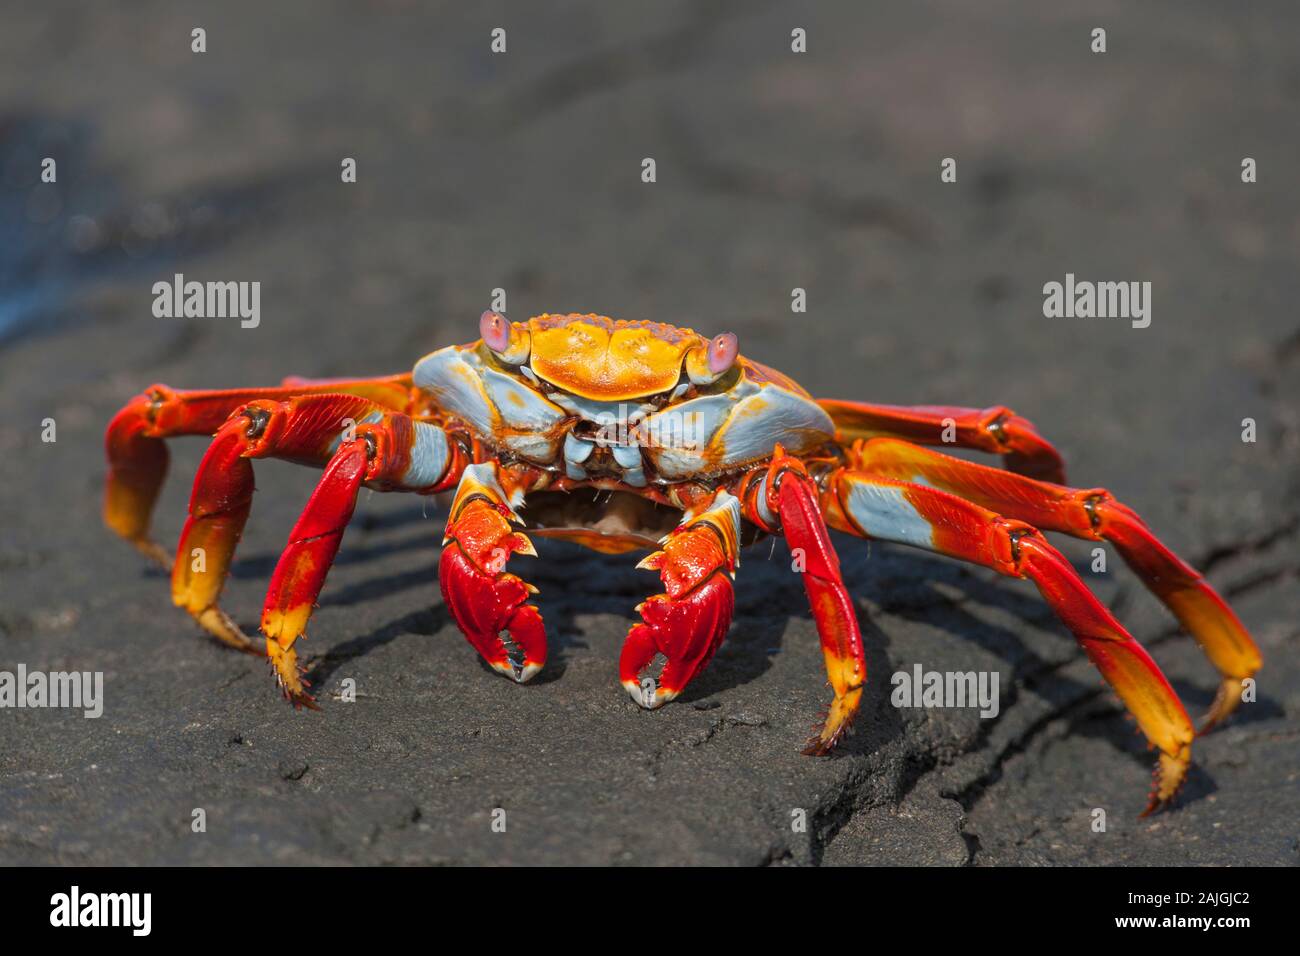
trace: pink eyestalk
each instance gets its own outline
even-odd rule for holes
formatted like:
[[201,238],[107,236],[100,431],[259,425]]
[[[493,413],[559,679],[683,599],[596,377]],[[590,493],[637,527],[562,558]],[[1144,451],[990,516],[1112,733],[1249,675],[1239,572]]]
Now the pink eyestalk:
[[708,345],[707,360],[710,371],[716,375],[721,375],[731,368],[738,354],[738,338],[734,333],[726,332],[715,336]]
[[515,365],[521,364],[526,361],[530,352],[530,337],[527,331],[517,327],[503,315],[490,309],[483,312],[480,318],[480,334],[483,341],[491,351],[505,363]]
[[480,318],[480,333],[483,340],[493,351],[502,352],[508,348],[510,336],[509,324],[503,315],[490,310],[483,312]]
[[687,354],[686,369],[690,381],[697,385],[705,385],[712,384],[733,367],[738,355],[738,338],[734,333],[726,332],[713,337],[703,349],[697,348]]

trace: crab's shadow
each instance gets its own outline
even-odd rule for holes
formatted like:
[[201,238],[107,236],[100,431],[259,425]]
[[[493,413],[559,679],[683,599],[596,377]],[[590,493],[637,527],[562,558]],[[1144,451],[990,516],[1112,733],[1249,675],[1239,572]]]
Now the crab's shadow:
[[[854,597],[863,631],[868,667],[881,691],[867,695],[857,729],[836,751],[841,754],[870,753],[905,732],[899,710],[888,705],[888,676],[897,668],[889,655],[891,618],[943,631],[957,643],[972,643],[1005,664],[1018,691],[1029,690],[1048,701],[1068,724],[1071,733],[1099,738],[1146,767],[1152,758],[1116,700],[1106,700],[1100,680],[1081,681],[1066,673],[1065,663],[1081,657],[1071,636],[1037,596],[994,574],[906,548],[872,544],[836,535],[846,585]],[[430,588],[430,605],[384,623],[368,633],[345,640],[309,661],[308,679],[320,689],[341,665],[408,635],[429,638],[461,637],[437,589],[437,557],[444,515],[419,505],[361,518],[359,540],[345,541],[335,564],[367,566],[400,555],[427,552],[416,567],[326,586],[320,606],[349,606],[379,601],[417,587]],[[590,649],[587,629],[591,615],[610,615],[637,623],[636,605],[661,589],[655,575],[636,569],[637,555],[608,556],[560,541],[534,539],[542,559],[513,568],[541,590],[537,599],[548,628],[548,663],[533,685],[561,680],[572,654]],[[689,705],[752,682],[770,669],[791,628],[816,640],[800,575],[794,572],[784,541],[763,541],[744,551],[736,582],[736,611],[729,636],[708,668],[682,693],[679,702]],[[266,578],[274,568],[276,554],[262,554],[239,560],[231,571],[234,578]],[[1213,688],[1179,684],[1178,692],[1194,709],[1208,705]],[[1206,773],[1194,771],[1185,794],[1196,798],[1214,790]],[[958,649],[927,667],[969,670]],[[1241,719],[1267,719],[1270,706],[1256,707]],[[1027,626],[1003,623],[1008,616]]]

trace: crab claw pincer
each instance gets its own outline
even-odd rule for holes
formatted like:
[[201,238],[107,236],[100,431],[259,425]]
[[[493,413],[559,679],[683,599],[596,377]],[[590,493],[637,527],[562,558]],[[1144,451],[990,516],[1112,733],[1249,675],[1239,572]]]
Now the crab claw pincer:
[[526,535],[512,530],[511,519],[515,517],[494,482],[485,482],[480,490],[473,490],[474,477],[466,470],[448,526],[444,549],[439,564],[439,578],[444,600],[465,636],[494,670],[522,684],[540,672],[546,661],[546,638],[542,618],[536,606],[525,603],[537,589],[505,570],[506,563],[515,552],[535,556],[535,550]]
[[[644,620],[629,630],[620,658],[620,679],[628,694],[641,706],[652,710],[674,699],[708,664],[728,631],[735,605],[732,584],[739,516],[739,501],[723,491],[708,511],[689,517],[665,539],[663,550],[654,552],[637,566],[659,571],[667,593],[652,596],[636,608]],[[660,654],[668,661],[657,678],[645,674]]]

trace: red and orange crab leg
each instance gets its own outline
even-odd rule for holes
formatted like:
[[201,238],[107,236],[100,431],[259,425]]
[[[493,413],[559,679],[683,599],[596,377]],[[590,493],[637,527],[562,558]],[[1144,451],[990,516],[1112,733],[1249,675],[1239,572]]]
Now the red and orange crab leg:
[[[732,582],[737,564],[741,511],[739,499],[720,489],[704,507],[686,511],[679,525],[660,542],[664,546],[638,563],[639,568],[658,571],[666,592],[652,596],[636,607],[643,621],[630,627],[620,656],[620,680],[633,701],[650,710],[673,700],[709,663],[727,633],[735,606]],[[667,660],[658,678],[641,675],[660,654]]]
[[804,754],[826,755],[847,731],[857,713],[867,676],[864,649],[859,625],[850,595],[842,580],[838,559],[832,545],[818,501],[819,493],[800,459],[788,456],[778,444],[769,468],[749,475],[742,486],[746,517],[765,531],[784,534],[792,553],[803,558],[803,580],[820,639],[827,671],[835,695],[819,733],[808,741]]
[[163,439],[184,435],[212,436],[237,409],[255,399],[279,401],[303,394],[322,393],[349,394],[397,411],[405,410],[411,397],[411,375],[405,374],[366,380],[315,382],[288,380],[297,383],[279,388],[181,391],[159,384],[151,386],[121,409],[108,425],[105,440],[108,468],[103,516],[110,528],[166,568],[170,565],[167,551],[149,538],[150,515],[167,471],[169,456]]
[[536,606],[525,603],[537,589],[504,570],[512,554],[537,555],[531,542],[524,534],[512,528],[524,525],[515,510],[524,497],[523,477],[490,461],[464,467],[450,511],[439,568],[440,585],[445,602],[465,637],[494,670],[522,684],[532,678],[546,664],[547,644],[542,618]]
[[359,421],[381,409],[365,399],[340,394],[296,397],[283,401],[260,399],[245,403],[219,427],[196,473],[187,518],[180,537],[172,570],[173,603],[189,612],[202,627],[223,642],[239,649],[261,653],[218,605],[233,555],[246,523],[254,490],[253,458],[276,457],[324,463],[347,420]]
[[302,637],[352,514],[361,484],[380,490],[431,494],[453,485],[466,460],[462,448],[435,423],[414,420],[402,413],[374,413],[355,427],[355,438],[343,436],[294,528],[273,572],[261,618],[261,628],[266,638],[266,652],[284,695],[296,705],[315,706],[297,660],[295,642]]
[[1172,801],[1187,774],[1195,730],[1179,699],[1146,651],[1092,594],[1073,569],[1034,526],[1004,517],[960,497],[931,487],[880,477],[860,470],[844,468],[831,473],[822,503],[830,525],[865,537],[907,544],[991,568],[1004,575],[1030,579],[1135,717],[1148,740],[1160,751],[1154,787],[1144,815]]
[[1064,463],[1057,450],[1039,434],[1031,422],[1002,406],[980,409],[940,406],[896,406],[821,399],[818,403],[830,416],[844,445],[854,440],[881,437],[899,438],[926,445],[948,444],[1002,455],[1007,470],[1034,478],[1060,483],[1065,481]]
[[856,467],[871,474],[930,485],[958,495],[1001,514],[1030,523],[1040,529],[1112,543],[1141,580],[1163,602],[1200,645],[1222,676],[1218,693],[1201,726],[1202,734],[1233,712],[1240,701],[1243,681],[1252,677],[1263,663],[1257,647],[1238,617],[1205,579],[1161,542],[1134,511],[1117,501],[1105,489],[1077,489],[1050,484],[960,460],[903,442],[881,439],[855,446],[850,452]]

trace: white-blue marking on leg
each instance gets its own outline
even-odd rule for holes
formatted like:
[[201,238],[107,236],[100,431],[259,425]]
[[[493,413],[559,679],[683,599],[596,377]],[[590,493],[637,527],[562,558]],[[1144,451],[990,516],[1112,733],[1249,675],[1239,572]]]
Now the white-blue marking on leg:
[[908,499],[901,487],[856,481],[850,481],[847,508],[854,522],[870,537],[929,549],[933,549],[933,528]]
[[444,476],[449,458],[448,439],[443,429],[436,425],[424,422],[414,422],[414,437],[410,453],[410,463],[401,480],[404,485],[411,488],[425,488],[435,484]]

